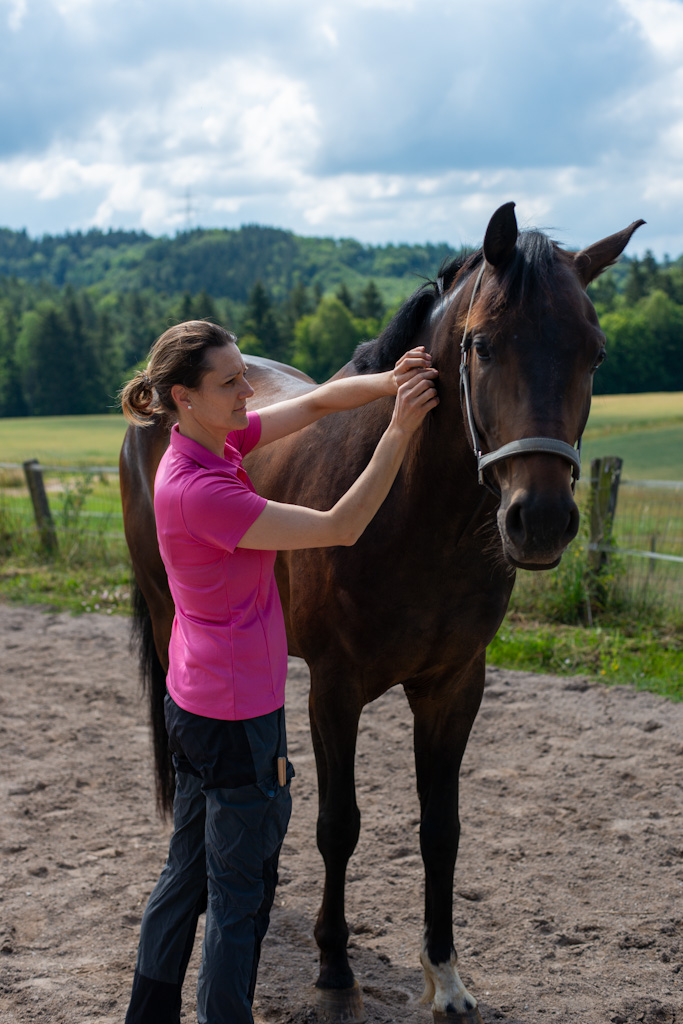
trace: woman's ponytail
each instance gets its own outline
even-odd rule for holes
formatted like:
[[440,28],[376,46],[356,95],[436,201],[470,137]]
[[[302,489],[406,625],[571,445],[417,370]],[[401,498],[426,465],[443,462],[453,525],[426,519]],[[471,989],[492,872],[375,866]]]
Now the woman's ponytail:
[[148,426],[156,414],[162,411],[156,402],[155,390],[147,371],[139,371],[135,376],[123,386],[119,396],[124,417],[130,423],[137,426]]

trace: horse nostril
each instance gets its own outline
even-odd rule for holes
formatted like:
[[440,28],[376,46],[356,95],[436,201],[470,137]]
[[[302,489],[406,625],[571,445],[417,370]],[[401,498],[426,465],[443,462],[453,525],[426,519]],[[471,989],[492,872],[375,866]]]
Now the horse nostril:
[[505,527],[507,535],[513,543],[520,547],[524,545],[526,535],[526,531],[524,523],[523,508],[521,501],[514,501],[508,508],[505,518]]
[[577,535],[579,527],[580,515],[577,506],[572,502],[569,512],[567,527],[565,534],[565,544],[569,544]]

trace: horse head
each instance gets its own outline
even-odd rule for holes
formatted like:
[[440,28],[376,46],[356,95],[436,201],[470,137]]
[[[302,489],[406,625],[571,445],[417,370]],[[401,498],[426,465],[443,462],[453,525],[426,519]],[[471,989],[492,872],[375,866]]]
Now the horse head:
[[453,353],[453,334],[460,344],[461,401],[465,416],[465,428],[477,461],[479,479],[501,499],[496,519],[506,559],[516,567],[537,570],[554,568],[578,530],[579,516],[573,493],[580,469],[580,441],[588,417],[594,372],[605,357],[605,339],[585,287],[619,256],[641,221],[575,254],[564,250],[538,230],[519,233],[512,202],[496,210],[486,230],[483,249],[466,260],[449,289],[454,299],[444,316]]

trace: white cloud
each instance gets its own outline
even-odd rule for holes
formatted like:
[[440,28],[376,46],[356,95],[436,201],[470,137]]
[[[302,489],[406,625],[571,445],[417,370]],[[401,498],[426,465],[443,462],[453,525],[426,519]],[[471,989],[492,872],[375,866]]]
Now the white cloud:
[[643,35],[659,58],[670,61],[679,67],[683,56],[683,7],[679,0],[619,0],[622,7],[638,25]]
[[334,49],[337,49],[339,45],[339,39],[336,29],[329,22],[325,21],[320,23],[317,27],[317,31],[319,35],[327,44]]
[[[265,66],[259,66],[240,60],[227,60],[192,81],[186,80],[152,105],[148,100],[130,111],[112,109],[101,115],[93,125],[84,125],[80,138],[54,144],[42,156],[23,161],[18,157],[0,164],[0,181],[7,189],[31,192],[41,203],[89,190],[105,194],[94,210],[90,222],[99,225],[134,222],[157,233],[180,225],[179,198],[190,189],[208,211],[238,209],[246,198],[259,192],[282,193],[300,184],[301,176],[317,147],[317,115],[303,85]],[[153,79],[159,69],[149,69]]]
[[12,32],[18,32],[21,28],[27,12],[27,0],[2,0],[4,6],[8,7],[7,21],[7,25]]
[[345,0],[349,5],[360,8],[411,12],[416,9],[417,4],[417,0]]
[[0,0],[14,29],[11,42],[0,33],[0,222],[37,232],[91,225],[144,227],[157,234],[184,226],[188,191],[197,223],[233,226],[248,220],[309,232],[360,237],[363,241],[419,240],[479,241],[493,208],[516,199],[521,223],[556,226],[567,241],[583,245],[641,215],[653,223],[650,236],[674,252],[683,250],[683,226],[678,226],[683,169],[683,3],[667,0],[577,0],[571,5],[551,5],[545,0],[482,0],[474,7],[438,7],[423,0],[268,0],[250,6],[243,0],[207,0],[199,9],[181,0],[71,0]]

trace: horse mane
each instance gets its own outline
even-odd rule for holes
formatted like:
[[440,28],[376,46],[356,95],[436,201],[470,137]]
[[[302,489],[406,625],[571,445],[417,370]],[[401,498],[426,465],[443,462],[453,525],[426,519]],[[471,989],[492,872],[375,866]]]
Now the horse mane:
[[[513,257],[505,268],[498,271],[495,277],[495,290],[486,289],[485,301],[481,294],[472,311],[472,327],[485,316],[488,321],[499,318],[502,314],[521,310],[540,296],[550,303],[554,295],[553,276],[556,259],[565,255],[558,245],[539,230],[527,230],[519,234]],[[391,368],[402,354],[413,345],[437,302],[450,288],[459,272],[472,270],[481,264],[483,254],[482,249],[442,263],[436,280],[428,280],[409,298],[404,302],[382,333],[375,339],[361,343],[356,349],[351,361],[358,373],[380,372]]]
[[380,372],[392,368],[400,356],[415,343],[415,338],[425,323],[436,302],[450,287],[457,274],[472,257],[458,256],[449,261],[445,260],[441,265],[436,280],[426,280],[416,292],[402,304],[387,326],[377,338],[358,345],[352,358],[355,369],[360,373]]

